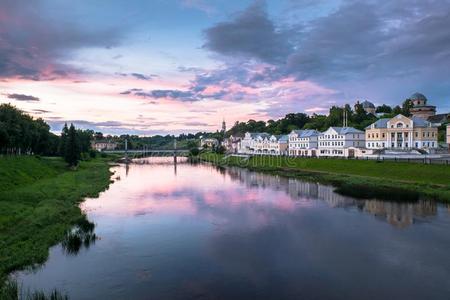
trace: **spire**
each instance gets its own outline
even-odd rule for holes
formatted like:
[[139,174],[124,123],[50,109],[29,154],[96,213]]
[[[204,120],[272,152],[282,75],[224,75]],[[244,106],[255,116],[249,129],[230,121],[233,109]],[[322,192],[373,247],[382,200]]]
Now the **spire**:
[[226,131],[226,124],[224,119],[223,117],[222,128],[222,132],[225,133]]

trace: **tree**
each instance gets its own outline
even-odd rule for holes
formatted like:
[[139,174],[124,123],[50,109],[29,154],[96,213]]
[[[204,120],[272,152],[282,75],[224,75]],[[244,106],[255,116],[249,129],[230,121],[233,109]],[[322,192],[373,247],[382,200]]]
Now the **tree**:
[[68,131],[66,143],[65,148],[65,153],[64,157],[65,161],[70,165],[68,166],[75,166],[77,165],[79,160],[80,160],[80,147],[76,129],[75,128],[73,124],[72,123]]
[[192,156],[198,156],[200,152],[198,148],[191,148],[189,151],[189,155]]
[[384,113],[388,114],[392,113],[392,108],[389,106],[385,104],[382,105],[377,107],[376,109],[376,113]]
[[61,133],[60,141],[59,146],[59,152],[60,156],[65,157],[67,140],[68,135],[69,131],[67,124],[68,123],[65,123]]
[[88,153],[91,148],[91,142],[93,138],[94,134],[95,133],[91,130],[85,130],[77,129],[77,134],[79,142],[80,147],[80,151],[83,152]]
[[50,132],[50,126],[41,119],[35,119],[13,106],[9,104],[0,104],[0,153],[15,154],[30,154],[51,155],[55,155],[57,151],[55,146],[55,142],[58,138],[57,136]]
[[413,106],[413,104],[411,100],[410,99],[406,99],[402,104],[401,113],[405,116],[409,117],[411,115],[410,110]]
[[395,117],[395,115],[402,114],[402,109],[401,107],[397,105],[397,107],[396,105],[392,111],[392,113]]

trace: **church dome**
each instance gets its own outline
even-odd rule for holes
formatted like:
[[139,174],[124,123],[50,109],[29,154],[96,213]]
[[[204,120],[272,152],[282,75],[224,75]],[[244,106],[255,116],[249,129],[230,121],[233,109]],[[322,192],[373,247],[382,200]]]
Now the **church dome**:
[[364,109],[369,108],[375,108],[375,105],[372,103],[366,100],[367,101],[365,101],[361,103]]
[[421,101],[426,102],[427,100],[427,99],[423,94],[419,93],[414,93],[410,98],[410,100],[415,101]]

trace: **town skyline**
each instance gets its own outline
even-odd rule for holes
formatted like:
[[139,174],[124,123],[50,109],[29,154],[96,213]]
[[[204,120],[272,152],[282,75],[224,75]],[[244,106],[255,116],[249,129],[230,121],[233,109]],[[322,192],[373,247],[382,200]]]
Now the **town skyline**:
[[[378,105],[400,105],[411,93],[420,92],[427,96],[429,103],[437,107],[437,114],[450,112],[449,54],[450,26],[448,15],[450,1],[399,1],[381,4],[376,1],[215,1],[190,0],[168,1],[100,1],[95,7],[68,1],[57,3],[47,0],[39,0],[31,4],[21,1],[2,1],[0,17],[0,103],[9,103],[49,123],[53,132],[59,132],[65,123],[73,123],[78,127],[119,135],[125,133],[143,135],[192,133],[219,129],[224,117],[229,127],[237,121],[278,119],[289,113],[326,114],[331,106],[340,106],[366,100]],[[351,30],[356,23],[360,29],[356,32]]]

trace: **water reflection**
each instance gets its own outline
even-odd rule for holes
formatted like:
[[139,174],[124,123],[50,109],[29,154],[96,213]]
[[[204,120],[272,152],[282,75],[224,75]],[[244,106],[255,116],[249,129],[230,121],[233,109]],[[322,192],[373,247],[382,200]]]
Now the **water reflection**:
[[[437,206],[436,202],[429,200],[422,200],[411,203],[399,202],[392,202],[374,199],[363,200],[337,194],[332,186],[324,185],[313,182],[306,182],[295,179],[253,172],[240,168],[231,168],[226,171],[232,180],[236,180],[244,184],[248,187],[256,187],[273,189],[285,191],[293,200],[298,198],[307,199],[313,201],[325,201],[330,207],[341,208],[356,207],[362,211],[372,214],[380,219],[385,221],[394,226],[400,228],[404,228],[412,225],[415,221],[436,215],[437,211]],[[225,175],[225,169],[219,167],[219,172]]]
[[[310,299],[406,299],[444,299],[450,292],[450,262],[447,257],[450,246],[450,217],[447,206],[427,201],[408,203],[357,199],[335,193],[332,187],[315,183],[259,173],[237,168],[219,168],[209,165],[195,164],[179,161],[175,167],[171,157],[163,160],[145,161],[115,168],[115,176],[120,178],[96,199],[89,199],[81,206],[92,223],[80,223],[72,233],[77,233],[61,245],[52,249],[47,264],[35,273],[25,272],[16,274],[26,287],[49,290],[55,287],[65,291],[74,299]],[[91,244],[91,235],[102,237]],[[86,239],[90,248],[86,251],[82,251]]]

